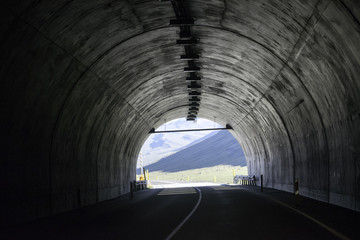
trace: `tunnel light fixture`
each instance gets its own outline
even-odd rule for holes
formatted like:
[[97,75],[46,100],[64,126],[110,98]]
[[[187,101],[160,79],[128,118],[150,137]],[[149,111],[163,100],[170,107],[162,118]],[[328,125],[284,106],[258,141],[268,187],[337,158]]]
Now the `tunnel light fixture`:
[[201,70],[201,66],[199,66],[197,61],[200,57],[196,49],[196,45],[200,42],[199,38],[192,36],[191,30],[192,30],[191,26],[193,26],[197,18],[191,15],[192,12],[188,3],[187,0],[158,0],[161,1],[170,1],[175,13],[176,18],[170,20],[170,26],[176,26],[180,28],[180,32],[177,32],[178,38],[176,41],[176,45],[184,46],[184,54],[180,56],[180,59],[187,61],[188,66],[184,67],[184,72],[189,72],[190,74],[185,78],[188,83],[187,87],[189,90],[189,109],[189,115],[187,116],[187,120],[196,120],[199,104],[202,98],[196,97],[201,95],[201,86],[201,76],[196,74]]
[[189,96],[200,96],[201,94],[201,92],[197,91],[191,91],[190,93],[189,91]]
[[191,107],[190,106],[189,111],[199,111],[199,108],[195,107]]
[[191,108],[189,108],[189,113],[192,113],[197,114],[198,112],[198,110],[191,110]]
[[197,81],[201,80],[201,77],[195,75],[195,76],[186,77],[186,80],[189,81]]
[[189,99],[189,101],[194,102],[200,102],[200,98],[196,97],[193,97]]
[[186,45],[184,46],[191,45],[196,45],[198,43],[198,39],[194,38],[190,38],[192,39],[178,39],[176,42],[177,45]]
[[194,60],[199,58],[199,55],[195,54],[189,54],[185,55],[181,55],[180,58],[182,60]]
[[199,113],[195,112],[188,112],[188,115],[197,115]]
[[192,102],[188,105],[194,107],[199,107],[199,103],[193,102]]
[[197,82],[191,82],[191,84],[187,86],[188,88],[193,89],[197,89],[201,88],[201,85],[196,83]]
[[201,80],[201,77],[199,76],[194,72],[190,72],[190,76],[185,79],[188,81],[197,81]]
[[194,25],[194,19],[192,18],[180,18],[176,19],[171,19],[170,22],[170,26],[189,26]]
[[184,72],[197,72],[201,70],[201,68],[196,66],[192,67],[186,67],[184,68]]
[[187,39],[191,38],[192,36],[190,31],[180,31],[179,36],[180,38]]

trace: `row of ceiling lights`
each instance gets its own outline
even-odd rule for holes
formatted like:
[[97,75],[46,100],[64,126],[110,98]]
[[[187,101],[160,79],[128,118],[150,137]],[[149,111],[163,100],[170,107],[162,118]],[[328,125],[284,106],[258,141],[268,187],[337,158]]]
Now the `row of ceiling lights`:
[[201,78],[198,73],[200,72],[201,68],[197,65],[198,63],[199,55],[195,53],[195,45],[199,43],[199,39],[194,37],[191,32],[191,28],[194,24],[195,19],[191,15],[189,12],[189,8],[186,1],[176,0],[171,1],[174,11],[176,15],[176,19],[170,20],[170,26],[175,26],[180,28],[179,37],[176,42],[176,44],[184,47],[185,54],[180,56],[181,60],[187,61],[187,67],[184,67],[184,71],[190,74],[186,77],[189,99],[187,118],[188,121],[194,121],[197,117],[199,110],[201,98]]

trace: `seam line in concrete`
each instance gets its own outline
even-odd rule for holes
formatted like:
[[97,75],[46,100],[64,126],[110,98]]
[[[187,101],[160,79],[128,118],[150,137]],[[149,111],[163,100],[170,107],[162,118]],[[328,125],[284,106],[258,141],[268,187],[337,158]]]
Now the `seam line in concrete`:
[[356,23],[360,26],[360,21],[353,13],[350,9],[344,2],[343,0],[339,0],[339,1],[341,4],[349,13],[353,18]]
[[[283,60],[279,57],[279,59],[281,59],[283,63],[283,64],[276,75],[275,76],[268,87],[262,95],[259,100],[258,100],[250,111],[249,114],[244,117],[243,117],[241,121],[249,115],[257,106],[260,102],[265,96],[268,93],[276,79],[278,78],[285,68],[286,67],[292,69],[289,65],[289,63],[292,59],[293,54],[301,39],[301,37],[305,31],[307,26],[310,24],[310,21],[314,15],[318,5],[320,2],[320,0],[319,0],[314,8],[312,13],[303,27],[301,32],[300,33],[298,38],[288,56],[286,60],[285,61]],[[273,52],[271,51],[270,51],[271,53]],[[276,53],[275,56],[277,56]],[[326,7],[324,10],[325,11]]]
[[[325,126],[320,111],[314,99],[307,88],[303,82],[289,64],[291,62],[293,62],[297,59],[293,56],[297,46],[299,45],[303,35],[306,31],[306,29],[309,25],[311,20],[315,14],[316,9],[321,2],[321,0],[319,0],[315,6],[312,13],[303,27],[303,28],[289,55],[277,74],[267,89],[260,98],[250,110],[248,114],[243,117],[240,122],[241,122],[250,115],[264,97],[272,105],[270,101],[267,99],[266,94],[271,88],[275,80],[276,80],[286,67],[290,69],[299,81],[302,86],[309,97],[312,101],[315,108],[317,110],[318,116],[322,126],[324,134],[324,138],[325,144],[327,149],[329,149],[328,145],[328,141]],[[332,0],[328,0],[327,5],[323,9],[320,14],[311,28],[312,33],[314,29],[322,17],[324,13],[330,4]],[[330,202],[330,176],[329,171],[330,165],[329,160],[330,162],[329,156],[327,156],[328,166],[328,188],[327,201]],[[296,175],[295,166],[295,153],[292,145],[293,164],[293,181],[295,182]],[[311,35],[309,32],[307,37],[306,37],[304,42],[296,56],[297,57],[300,53],[306,44]],[[291,146],[292,144],[291,135],[290,136],[284,120],[282,117],[280,117],[286,129]],[[279,116],[280,114],[273,105]]]

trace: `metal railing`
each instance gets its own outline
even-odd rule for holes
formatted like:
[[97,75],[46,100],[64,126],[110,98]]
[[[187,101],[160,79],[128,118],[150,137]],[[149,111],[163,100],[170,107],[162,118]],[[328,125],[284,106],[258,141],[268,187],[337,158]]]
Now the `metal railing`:
[[148,187],[148,180],[144,180],[142,181],[134,181],[130,182],[130,196],[132,200],[133,197],[133,192],[140,190],[147,189]]
[[249,185],[256,186],[256,179],[255,175],[253,176],[236,175],[235,177],[234,175],[234,183],[236,184],[245,185]]
[[146,189],[148,185],[148,180],[145,180],[141,181],[136,181],[135,184],[135,189],[138,190]]

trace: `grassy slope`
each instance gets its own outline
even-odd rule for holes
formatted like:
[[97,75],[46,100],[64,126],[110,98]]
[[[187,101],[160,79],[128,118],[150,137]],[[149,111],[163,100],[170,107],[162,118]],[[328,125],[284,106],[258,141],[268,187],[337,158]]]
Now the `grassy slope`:
[[231,165],[235,167],[240,166],[246,166],[246,162],[244,154],[239,144],[228,131],[221,131],[215,135],[202,141],[188,147],[170,156],[163,158],[157,162],[146,166],[149,171],[157,171],[172,172],[185,171],[193,169],[206,168],[213,167],[219,165]]
[[[198,141],[194,144],[189,145],[185,147],[180,151],[170,156],[163,158],[157,162],[146,167],[150,172],[150,180],[164,180],[187,181],[191,181],[214,182],[216,177],[216,183],[233,183],[233,172],[235,169],[235,174],[242,175],[247,175],[247,171],[246,162],[243,151],[238,143],[229,132],[223,131],[216,134]],[[138,173],[141,171],[138,168]]]
[[233,170],[235,170],[235,174],[240,175],[247,175],[247,167],[234,166],[228,165],[218,165],[218,166],[194,169],[176,172],[165,172],[159,171],[149,172],[150,180],[167,180],[184,181],[188,181],[188,176],[190,181],[199,182],[197,181],[204,182],[214,182],[214,177],[216,177],[216,183],[233,183]]

